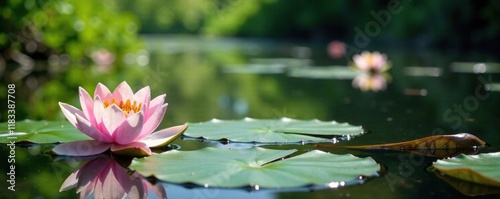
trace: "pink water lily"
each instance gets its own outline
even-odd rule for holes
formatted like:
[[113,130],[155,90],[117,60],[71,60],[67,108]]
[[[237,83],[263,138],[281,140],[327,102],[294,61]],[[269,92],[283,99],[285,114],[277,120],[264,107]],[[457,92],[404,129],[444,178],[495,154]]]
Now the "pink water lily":
[[371,71],[376,72],[383,72],[388,70],[391,66],[390,62],[387,60],[387,56],[376,51],[372,53],[371,53],[367,51],[363,51],[360,55],[355,55],[353,56],[354,66],[355,68],[360,70],[363,72],[367,72]]
[[82,110],[65,103],[59,103],[63,113],[70,123],[94,140],[84,140],[65,143],[56,146],[53,150],[56,154],[74,156],[85,156],[97,154],[110,150],[121,155],[146,156],[151,155],[151,151],[150,147],[155,147],[164,145],[172,141],[183,133],[187,128],[186,124],[163,129],[156,132],[152,133],[159,125],[163,118],[167,108],[167,103],[164,103],[166,95],[161,95],[151,100],[150,93],[150,88],[147,86],[134,93],[130,87],[126,82],[122,82],[118,86],[112,93],[107,87],[100,83],[96,87],[93,99],[81,86],[79,89],[79,96]]

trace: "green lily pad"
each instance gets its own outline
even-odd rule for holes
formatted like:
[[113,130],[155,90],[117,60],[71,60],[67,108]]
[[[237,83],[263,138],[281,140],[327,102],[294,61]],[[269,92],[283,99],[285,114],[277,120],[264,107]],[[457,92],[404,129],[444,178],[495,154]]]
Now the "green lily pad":
[[500,83],[498,82],[493,82],[486,84],[485,87],[486,90],[492,92],[500,92]]
[[296,68],[292,69],[288,74],[289,76],[294,77],[304,78],[321,79],[354,79],[356,76],[360,74],[360,73],[347,66],[331,66],[325,67],[309,66],[311,67]]
[[251,74],[280,74],[285,72],[286,68],[286,66],[281,64],[245,64],[241,65],[227,65],[223,66],[222,71],[225,73],[232,73]]
[[134,159],[130,167],[146,176],[154,176],[161,180],[174,183],[192,183],[202,186],[231,188],[249,186],[253,186],[257,188],[286,188],[310,185],[324,185],[332,187],[336,187],[359,183],[360,176],[377,176],[380,166],[371,158],[359,158],[349,154],[343,155],[336,155],[317,150],[311,151],[291,158],[281,159],[290,155],[298,150],[274,150],[257,147],[245,150],[209,148],[193,151],[180,151],[174,150],[141,159]]
[[331,142],[331,140],[324,137],[344,136],[356,136],[365,133],[361,126],[354,126],[347,123],[338,123],[334,121],[327,122],[318,120],[299,120],[287,118],[275,119],[258,119],[246,118],[242,120],[223,120],[213,119],[210,121],[198,123],[190,123],[184,135],[196,138],[202,138],[214,140],[227,140],[239,142],[281,143],[286,142]]
[[488,153],[476,155],[460,155],[454,158],[439,160],[433,163],[433,167],[442,173],[463,180],[481,184],[500,187],[500,151],[495,153]]
[[93,139],[82,133],[67,121],[42,121],[24,120],[22,121],[16,121],[15,126],[15,131],[12,135],[7,131],[8,127],[8,123],[1,123],[0,128],[2,132],[0,132],[0,143],[7,143],[13,141],[19,142],[24,141],[42,144],[44,143],[48,143],[67,142],[79,140],[89,140]]
[[483,73],[499,73],[500,71],[500,63],[496,63],[492,62],[488,63],[474,62],[452,62],[451,65],[451,70],[452,72],[463,73],[474,73],[478,74]]
[[289,68],[292,68],[309,66],[314,62],[310,59],[296,58],[254,58],[249,60],[249,62],[252,64],[278,64],[283,65]]

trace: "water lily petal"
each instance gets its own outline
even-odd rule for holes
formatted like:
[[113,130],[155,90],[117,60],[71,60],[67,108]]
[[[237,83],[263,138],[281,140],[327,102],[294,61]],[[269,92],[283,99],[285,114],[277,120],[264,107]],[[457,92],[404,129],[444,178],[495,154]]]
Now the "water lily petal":
[[164,101],[166,97],[166,94],[161,94],[163,95],[160,95],[156,97],[152,100],[150,102],[150,110],[155,109],[163,105]]
[[138,136],[140,135],[143,125],[143,114],[142,112],[138,112],[126,118],[125,122],[124,122],[117,128],[114,137],[115,135],[115,142],[123,145],[128,144],[135,141]]
[[111,151],[114,153],[121,155],[131,156],[140,157],[147,156],[151,155],[151,151],[149,147],[145,144],[140,142],[135,142],[125,145],[113,144],[111,147]]
[[97,125],[96,124],[93,112],[93,107],[94,103],[88,92],[81,87],[79,87],[79,96],[82,109],[86,119],[87,118],[93,125]]
[[150,90],[149,86],[145,86],[147,87],[142,88],[134,94],[134,98],[133,96],[132,100],[137,102],[140,103],[148,103],[148,105],[151,98],[151,88]]
[[111,93],[109,89],[104,85],[100,83],[97,84],[94,94],[94,100],[98,97],[102,100],[106,101],[107,100],[111,98]]
[[369,63],[367,61],[365,56],[361,55],[354,55],[353,58],[354,64],[355,62],[356,67],[362,71],[368,71],[369,69]]
[[146,86],[135,93],[133,97],[132,101],[136,101],[137,103],[141,103],[142,105],[141,111],[142,110],[148,110],[151,96],[150,95],[150,87],[148,86]]
[[187,123],[182,125],[180,125],[164,129],[161,130],[151,134],[143,139],[140,141],[144,143],[149,147],[156,147],[165,145],[171,142],[184,133],[188,127]]
[[163,106],[164,101],[166,96],[167,95],[163,94],[159,96],[150,101],[148,109],[145,109],[148,111],[145,111],[145,120],[149,120],[148,119],[155,111],[157,109],[162,106]]
[[376,51],[377,52],[372,53],[372,64],[374,69],[380,71],[386,64],[386,62],[387,58],[385,54],[382,54]]
[[98,129],[94,126],[87,120],[81,116],[80,115],[76,115],[76,118],[77,122],[76,127],[82,132],[95,140],[99,142],[111,142],[112,140],[111,136],[105,132],[103,132]]
[[59,155],[74,156],[88,156],[102,153],[103,152],[110,148],[111,144],[109,143],[104,143],[93,140],[84,140],[80,141],[76,141],[60,144],[53,148],[52,151],[57,154]]
[[104,126],[110,134],[111,136],[112,141],[115,141],[116,137],[116,129],[126,120],[125,116],[123,112],[116,104],[113,104],[104,110],[102,117],[102,121]]
[[102,101],[100,96],[96,96],[94,100],[93,111],[94,115],[93,115],[95,122],[95,127],[100,130],[100,131],[109,135],[110,133],[104,128],[103,127],[102,119],[105,108],[104,107],[103,101]]
[[162,120],[166,111],[167,107],[168,104],[164,104],[161,108],[157,109],[145,122],[142,128],[142,130],[140,134],[137,138],[139,140],[140,140],[149,135],[158,127]]
[[64,115],[73,126],[77,127],[77,123],[75,115],[80,115],[84,116],[84,113],[80,110],[73,106],[65,103],[59,102],[60,107]]
[[124,81],[117,86],[113,92],[113,98],[117,100],[118,101],[125,101],[128,99],[132,99],[133,95],[134,95],[132,90],[130,86]]

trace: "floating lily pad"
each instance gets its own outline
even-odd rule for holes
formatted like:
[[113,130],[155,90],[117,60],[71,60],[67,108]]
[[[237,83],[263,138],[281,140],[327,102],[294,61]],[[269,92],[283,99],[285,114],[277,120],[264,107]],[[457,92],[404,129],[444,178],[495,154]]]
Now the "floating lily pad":
[[282,64],[244,64],[240,65],[227,65],[223,66],[222,71],[225,73],[233,73],[252,74],[280,74],[285,72],[286,68],[286,66]]
[[21,121],[16,121],[15,126],[15,133],[11,134],[7,131],[8,127],[8,123],[1,123],[0,128],[3,132],[0,132],[0,143],[6,143],[12,141],[20,142],[24,141],[42,144],[43,143],[48,143],[67,142],[79,140],[90,140],[92,139],[83,133],[82,133],[67,121],[42,121],[25,120]]
[[443,73],[442,69],[439,67],[428,67],[414,66],[410,66],[408,67],[404,67],[403,69],[403,73],[408,76],[412,76],[423,77],[427,76],[428,77],[438,77],[442,75]]
[[492,63],[472,62],[455,62],[451,63],[451,70],[452,72],[463,73],[499,73],[500,71],[500,63]]
[[250,63],[255,64],[278,64],[283,65],[289,68],[302,67],[306,66],[310,66],[313,62],[311,59],[295,58],[252,58],[254,59],[250,59]]
[[361,74],[359,72],[355,71],[349,67],[347,66],[338,66],[318,67],[314,67],[310,66],[312,67],[295,68],[291,70],[288,74],[289,76],[294,77],[304,78],[321,79],[354,79],[357,75]]
[[133,160],[130,168],[134,169],[146,176],[154,176],[161,180],[174,183],[193,183],[201,186],[230,188],[252,186],[263,188],[282,188],[297,187],[309,185],[323,185],[334,187],[360,183],[360,176],[376,176],[381,167],[372,158],[359,158],[349,154],[345,155],[336,155],[317,150],[311,151],[291,158],[281,159],[290,155],[297,150],[274,150],[255,147],[245,150],[206,148],[194,151],[179,151],[175,150],[144,158]]
[[485,85],[485,89],[488,91],[493,92],[500,92],[500,82],[491,82],[493,83],[489,83]]
[[246,118],[242,120],[222,120],[214,119],[210,121],[198,123],[191,123],[186,131],[184,135],[197,138],[202,138],[214,140],[228,140],[238,142],[258,142],[262,143],[291,142],[326,142],[331,141],[324,137],[345,136],[355,136],[363,134],[364,131],[361,126],[354,126],[347,123],[339,123],[334,121],[306,120],[297,120],[288,118],[274,119],[258,119]]
[[447,175],[460,179],[481,184],[500,187],[500,151],[495,153],[488,153],[476,155],[460,155],[454,158],[441,160],[437,160],[433,165],[437,170]]

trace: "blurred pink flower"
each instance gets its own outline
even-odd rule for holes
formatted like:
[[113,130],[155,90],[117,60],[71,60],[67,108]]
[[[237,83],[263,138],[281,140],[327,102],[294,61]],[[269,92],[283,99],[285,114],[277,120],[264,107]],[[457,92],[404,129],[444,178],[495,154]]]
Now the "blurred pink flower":
[[353,87],[361,89],[363,91],[375,91],[385,90],[387,85],[387,81],[385,76],[384,78],[384,74],[376,73],[372,74],[366,73],[361,73],[357,76],[356,76],[352,83]]
[[334,40],[329,43],[327,48],[328,52],[328,53],[332,58],[336,59],[340,58],[344,56],[346,52],[346,48],[345,43],[337,40]]
[[354,67],[362,71],[363,72],[371,72],[369,71],[378,72],[383,72],[388,70],[391,66],[390,62],[388,62],[386,54],[382,54],[376,51],[372,53],[371,53],[367,51],[363,51],[360,55],[354,55],[353,58],[354,63]]
[[60,191],[65,191],[76,187],[76,192],[80,194],[80,198],[85,198],[93,193],[95,198],[124,198],[127,196],[130,198],[148,198],[148,190],[150,190],[160,198],[167,198],[165,189],[160,182],[154,185],[147,181],[143,176],[136,172],[129,174],[127,169],[123,167],[110,157],[102,155],[100,155],[89,161],[79,168],[70,174],[61,186]]
[[103,66],[107,66],[111,65],[114,61],[115,59],[115,57],[113,53],[105,49],[99,49],[101,50],[94,51],[91,56],[93,61],[98,65]]
[[74,141],[58,145],[53,150],[56,154],[74,156],[87,156],[102,153],[109,149],[114,153],[123,155],[140,156],[146,156],[151,155],[150,147],[155,147],[165,145],[181,135],[188,128],[187,124],[172,127],[152,133],[159,125],[162,120],[167,108],[167,103],[164,103],[165,98],[165,94],[159,96],[150,101],[150,88],[147,86],[141,89],[134,94],[127,82],[123,82],[111,93],[107,87],[100,83],[96,87],[93,100],[90,96],[83,88],[79,87],[79,94],[82,111],[66,103],[59,103],[63,113],[72,125],[93,139],[89,140]]

